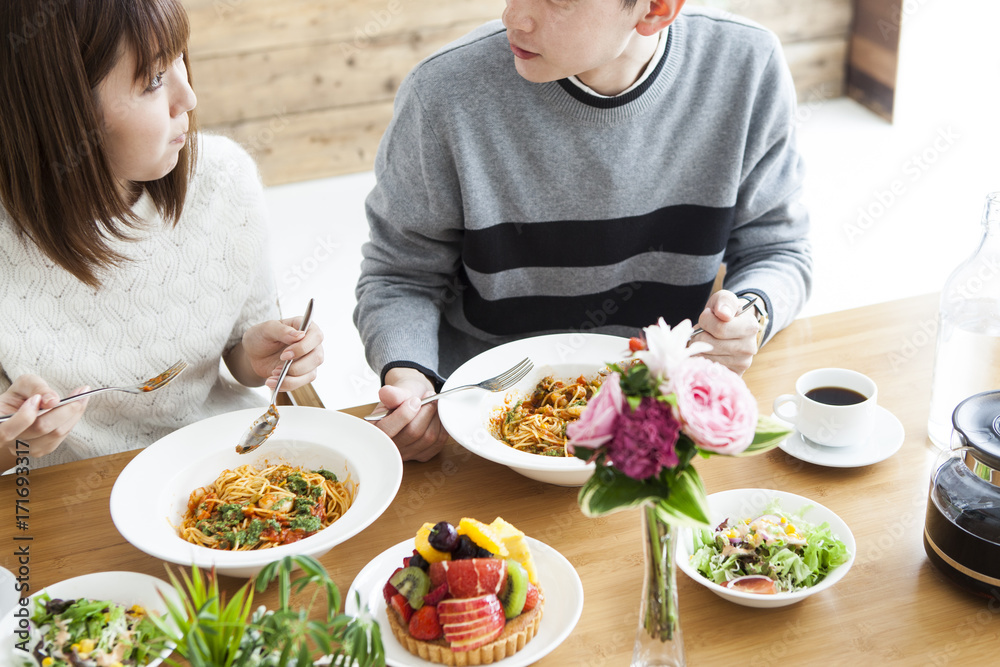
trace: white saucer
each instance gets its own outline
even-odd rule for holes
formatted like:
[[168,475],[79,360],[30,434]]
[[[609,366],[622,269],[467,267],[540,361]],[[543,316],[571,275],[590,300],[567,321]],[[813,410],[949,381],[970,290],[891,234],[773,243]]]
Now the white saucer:
[[876,406],[875,423],[872,434],[867,442],[846,447],[828,447],[819,445],[803,436],[796,430],[783,442],[778,447],[784,452],[803,461],[823,466],[844,468],[865,466],[881,462],[896,453],[902,446],[905,436],[902,424],[890,411],[880,406]]

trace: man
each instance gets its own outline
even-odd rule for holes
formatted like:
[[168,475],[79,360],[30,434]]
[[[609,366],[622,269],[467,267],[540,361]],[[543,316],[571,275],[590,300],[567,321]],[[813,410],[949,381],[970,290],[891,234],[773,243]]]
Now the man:
[[[793,134],[794,90],[776,37],[761,27],[731,16],[705,10],[680,12],[685,0],[509,0],[501,22],[487,24],[428,58],[410,73],[397,94],[394,117],[382,141],[376,163],[377,184],[366,203],[372,239],[365,247],[355,318],[371,365],[384,379],[378,398],[393,413],[378,423],[395,441],[405,459],[427,460],[447,439],[433,404],[418,406],[458,365],[487,348],[518,338],[561,331],[588,331],[631,336],[663,316],[669,324],[696,319],[714,350],[707,355],[742,374],[762,342],[793,319],[808,296],[811,274],[807,216],[798,201],[803,173]],[[723,291],[710,293],[722,263],[727,271]],[[751,299],[755,307],[737,316],[740,306]]]

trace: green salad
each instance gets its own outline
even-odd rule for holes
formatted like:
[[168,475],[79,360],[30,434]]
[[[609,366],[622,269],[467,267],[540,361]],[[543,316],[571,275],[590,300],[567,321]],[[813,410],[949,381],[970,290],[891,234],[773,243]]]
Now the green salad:
[[35,608],[31,620],[33,625],[31,653],[37,664],[43,667],[94,666],[123,667],[127,665],[144,665],[156,658],[165,645],[164,636],[147,617],[145,610],[137,605],[129,607],[105,600],[101,601],[82,598],[74,600],[51,599],[46,593],[35,598]]
[[826,522],[814,527],[799,516],[785,515],[774,500],[759,516],[751,519],[726,519],[714,531],[702,530],[696,533],[690,563],[700,573],[713,582],[735,590],[764,594],[796,591],[813,586],[821,581],[834,569],[849,560],[850,554],[845,544],[836,538]]

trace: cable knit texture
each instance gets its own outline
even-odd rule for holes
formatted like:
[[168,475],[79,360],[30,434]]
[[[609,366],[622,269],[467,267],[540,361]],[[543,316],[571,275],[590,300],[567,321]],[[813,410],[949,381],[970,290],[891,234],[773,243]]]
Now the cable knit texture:
[[275,286],[267,259],[265,207],[260,179],[254,162],[237,144],[223,137],[203,136],[183,215],[175,227],[161,219],[148,195],[143,195],[133,209],[146,223],[131,242],[115,242],[115,247],[131,260],[101,274],[102,286],[95,291],[49,260],[34,244],[18,235],[8,215],[0,208],[0,313],[0,389],[7,389],[14,378],[29,372],[43,377],[61,396],[84,384],[92,387],[137,385],[181,358],[190,366],[169,385],[145,396],[111,392],[92,397],[83,417],[56,452],[33,460],[32,466],[50,465],[144,447],[178,428],[219,413],[266,404],[259,395],[220,376],[220,357],[240,341],[244,332],[255,323],[279,317]]

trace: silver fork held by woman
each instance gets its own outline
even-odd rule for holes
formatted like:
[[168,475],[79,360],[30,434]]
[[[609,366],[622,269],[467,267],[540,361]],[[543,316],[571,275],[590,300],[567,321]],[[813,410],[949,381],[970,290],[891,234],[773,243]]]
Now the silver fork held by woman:
[[[422,406],[448,395],[471,388],[482,388],[493,392],[506,390],[524,378],[533,369],[533,364],[529,358],[525,358],[513,367],[498,375],[478,383],[460,386],[424,398],[419,402]],[[391,412],[385,408],[381,408],[364,417],[367,421],[379,421]]]
[[[170,382],[186,368],[188,364],[184,361],[180,360],[159,374],[147,380],[142,384],[132,387],[106,387],[94,389],[64,398],[55,407],[39,412],[42,414],[63,405],[81,400],[92,395],[112,391],[120,391],[133,394],[141,394],[155,391]],[[14,414],[0,416],[0,423],[12,418]]]

